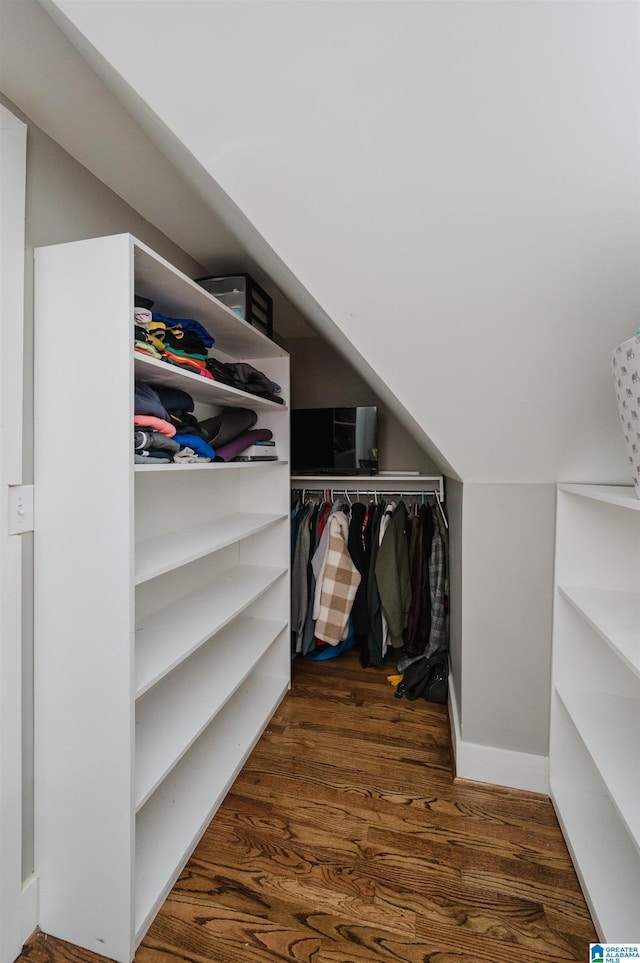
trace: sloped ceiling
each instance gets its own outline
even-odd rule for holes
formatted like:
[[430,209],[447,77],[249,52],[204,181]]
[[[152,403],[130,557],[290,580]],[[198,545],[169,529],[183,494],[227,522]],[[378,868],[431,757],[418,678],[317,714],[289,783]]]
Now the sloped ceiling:
[[88,61],[110,85],[140,126],[201,191],[244,215],[274,253],[273,276],[307,294],[321,333],[344,350],[355,345],[364,372],[398,401],[425,433],[443,468],[472,481],[590,481],[629,483],[608,365],[610,350],[634,332],[640,316],[640,160],[639,5],[602,2],[537,3],[284,0],[42,0]]
[[[76,159],[188,253],[207,270],[219,274],[248,269],[259,281],[269,280],[246,240],[255,238],[255,230],[220,188],[192,161],[196,175],[186,179],[145,128],[124,106],[58,27],[37,0],[0,0],[0,91]],[[297,309],[270,283],[269,288],[274,294],[281,337],[306,336],[314,334]]]

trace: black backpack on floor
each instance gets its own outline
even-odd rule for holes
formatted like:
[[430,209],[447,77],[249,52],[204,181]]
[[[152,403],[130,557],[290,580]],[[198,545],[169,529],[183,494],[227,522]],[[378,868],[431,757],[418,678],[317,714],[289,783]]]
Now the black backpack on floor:
[[446,653],[440,653],[427,658],[423,658],[409,665],[405,671],[403,678],[396,690],[396,696],[400,699],[404,694],[411,702],[421,697],[431,702],[442,704],[446,703],[448,698],[448,659]]

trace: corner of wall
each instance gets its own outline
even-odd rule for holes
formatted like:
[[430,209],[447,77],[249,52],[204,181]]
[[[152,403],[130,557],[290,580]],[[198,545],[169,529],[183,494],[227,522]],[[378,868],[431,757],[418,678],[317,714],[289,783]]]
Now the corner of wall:
[[549,794],[549,772],[548,757],[467,742],[462,739],[455,683],[450,673],[448,706],[451,731],[451,740],[454,759],[454,772],[456,778],[502,786],[547,795]]

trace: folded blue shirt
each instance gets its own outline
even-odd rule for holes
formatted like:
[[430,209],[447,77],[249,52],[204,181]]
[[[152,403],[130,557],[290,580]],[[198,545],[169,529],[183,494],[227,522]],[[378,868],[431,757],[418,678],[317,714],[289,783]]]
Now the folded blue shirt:
[[161,321],[169,327],[179,327],[186,331],[197,335],[207,347],[211,347],[215,342],[214,338],[201,323],[193,319],[182,319],[166,317],[159,313],[153,312],[152,316],[153,320]]
[[179,433],[174,436],[174,440],[180,445],[181,449],[188,447],[192,449],[197,454],[209,458],[213,460],[216,456],[215,450],[199,436],[195,434],[187,434]]

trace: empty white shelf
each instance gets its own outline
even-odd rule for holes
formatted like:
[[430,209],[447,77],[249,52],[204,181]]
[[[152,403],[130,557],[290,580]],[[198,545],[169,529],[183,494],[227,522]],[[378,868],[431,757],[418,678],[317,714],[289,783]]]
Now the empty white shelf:
[[288,683],[255,672],[245,682],[219,713],[214,724],[207,729],[136,816],[136,856],[135,923],[136,943],[141,938],[192,851],[288,688]]
[[558,585],[559,591],[575,608],[636,675],[640,676],[640,593],[562,585]]
[[271,620],[240,617],[213,638],[177,670],[169,675],[136,704],[136,744],[135,805],[138,810],[244,680],[267,649],[287,624]]
[[281,568],[239,564],[207,586],[198,589],[177,602],[172,603],[139,623],[136,628],[135,657],[135,675],[136,699],[142,695],[260,596],[287,571]]
[[586,692],[563,688],[556,689],[562,701],[612,798],[613,802],[636,845],[640,850],[640,743],[635,739],[629,758],[629,734],[640,734],[640,700],[615,696],[600,692]]
[[584,498],[600,501],[640,512],[640,499],[636,496],[634,486],[607,486],[575,484],[559,484],[559,490],[580,496]]
[[286,515],[236,512],[209,523],[146,539],[136,545],[135,564],[135,583],[139,584],[163,574],[257,533],[281,521]]
[[[590,793],[565,785],[561,780],[553,786],[551,793],[558,817],[600,937],[604,941],[630,942],[638,939],[638,909],[640,905],[640,875],[636,849],[625,832],[615,832],[616,816],[611,802],[607,797],[594,793]],[[615,881],[615,899],[612,899],[612,881]]]

